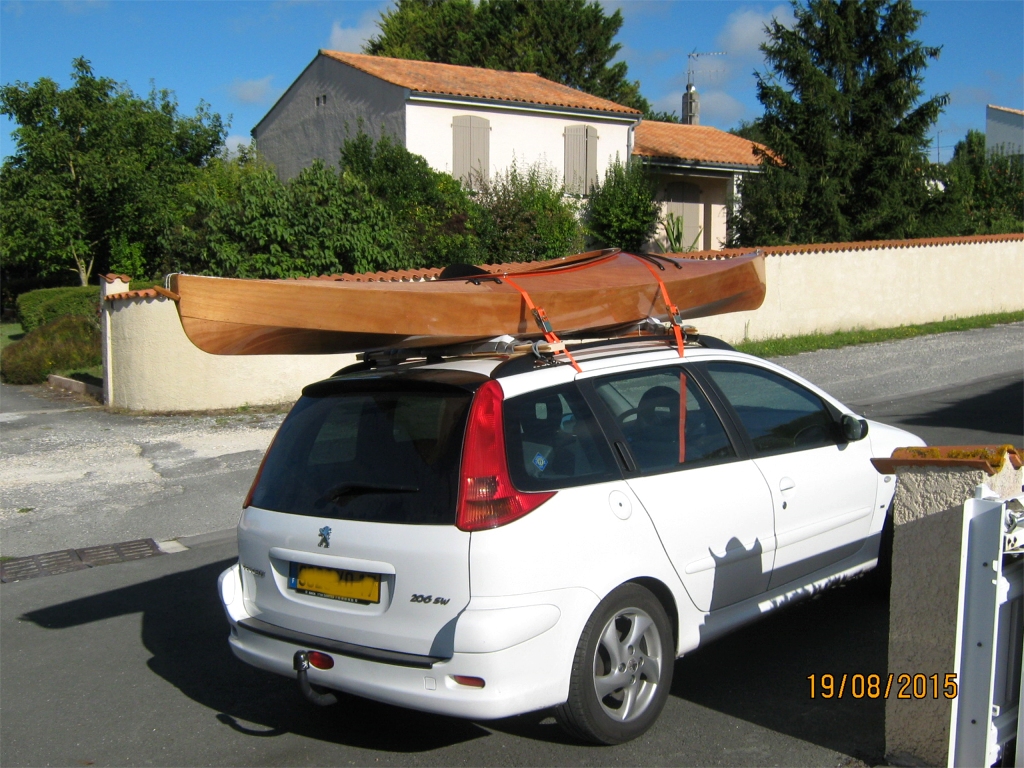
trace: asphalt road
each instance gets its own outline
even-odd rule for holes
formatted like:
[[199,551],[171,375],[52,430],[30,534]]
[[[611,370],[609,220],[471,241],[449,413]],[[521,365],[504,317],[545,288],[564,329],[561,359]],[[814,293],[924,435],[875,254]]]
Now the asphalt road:
[[857,583],[782,613],[677,662],[675,686],[664,713],[653,730],[635,742],[612,748],[584,747],[570,741],[544,712],[492,722],[472,722],[409,711],[355,698],[344,698],[338,706],[319,709],[302,700],[293,682],[246,666],[232,657],[226,642],[226,625],[213,588],[217,574],[236,559],[231,543],[204,545],[179,554],[3,585],[0,621],[2,716],[0,723],[0,761],[4,766],[73,765],[736,765],[836,766],[857,764],[850,756],[876,763],[883,750],[882,702],[809,700],[806,675],[835,670],[884,671],[886,663],[886,606]]
[[[830,672],[883,672],[887,657],[887,603],[858,581],[786,609],[677,662],[674,688],[660,722],[642,739],[614,748],[583,747],[566,738],[544,711],[495,722],[471,722],[418,713],[353,698],[322,710],[305,703],[291,682],[246,666],[232,657],[214,587],[216,575],[236,559],[235,543],[218,531],[232,525],[262,449],[280,417],[244,414],[216,417],[135,417],[84,409],[76,400],[44,398],[7,386],[0,388],[1,544],[4,554],[26,554],[148,536],[163,540],[200,532],[185,552],[0,586],[0,765],[556,765],[877,765],[884,753],[884,704],[879,700],[810,701],[806,675]],[[935,338],[787,358],[779,362],[823,385],[869,416],[905,426],[933,443],[1024,442],[1024,325],[985,331],[946,335],[936,351]],[[962,367],[956,355],[975,355],[971,365]],[[983,346],[1000,354],[976,355]]]

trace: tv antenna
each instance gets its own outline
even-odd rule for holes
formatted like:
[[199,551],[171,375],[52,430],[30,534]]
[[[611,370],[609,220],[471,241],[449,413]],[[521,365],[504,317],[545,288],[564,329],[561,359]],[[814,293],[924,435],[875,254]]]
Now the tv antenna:
[[722,70],[699,70],[694,68],[699,57],[718,56],[725,56],[728,52],[699,52],[695,50],[687,55],[688,62],[687,71],[687,83],[682,104],[682,123],[692,125],[699,125],[699,96],[694,81],[694,76],[698,74],[721,71]]

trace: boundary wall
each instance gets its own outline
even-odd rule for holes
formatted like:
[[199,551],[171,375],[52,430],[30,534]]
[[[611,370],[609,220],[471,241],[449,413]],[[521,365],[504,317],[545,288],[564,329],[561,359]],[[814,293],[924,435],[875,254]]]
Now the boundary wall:
[[104,363],[104,401],[107,405],[132,410],[157,411],[186,411],[236,408],[245,405],[261,405],[294,402],[306,384],[325,378],[346,365],[356,362],[356,355],[271,355],[225,356],[208,354],[195,347],[184,333],[174,301],[154,289],[127,292],[126,276],[107,275],[101,283],[103,347]]
[[[1024,309],[1024,234],[771,247],[765,249],[767,295],[759,310],[689,320],[701,331],[731,343],[836,330],[873,329]],[[322,378],[355,361],[355,355],[286,355],[218,356],[200,351],[185,336],[173,301],[163,289],[128,291],[128,276],[106,275],[101,282],[103,345],[105,373],[104,400],[108,405],[134,410],[163,411],[216,409],[294,401],[304,385]],[[724,258],[750,253],[750,248],[688,254],[693,258]]]
[[[767,292],[763,305],[757,310],[689,320],[700,331],[732,343],[780,337],[849,330],[885,328],[1024,309],[1024,234],[770,247],[764,248]],[[750,253],[751,248],[692,254],[699,259]]]

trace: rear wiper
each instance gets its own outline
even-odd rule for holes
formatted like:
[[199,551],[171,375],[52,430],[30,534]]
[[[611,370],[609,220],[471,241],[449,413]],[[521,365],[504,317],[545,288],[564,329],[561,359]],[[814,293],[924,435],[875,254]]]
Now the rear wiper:
[[376,493],[411,493],[418,492],[419,488],[415,486],[392,484],[376,484],[352,482],[346,482],[329,489],[320,499],[338,504],[345,503],[352,497],[362,495]]

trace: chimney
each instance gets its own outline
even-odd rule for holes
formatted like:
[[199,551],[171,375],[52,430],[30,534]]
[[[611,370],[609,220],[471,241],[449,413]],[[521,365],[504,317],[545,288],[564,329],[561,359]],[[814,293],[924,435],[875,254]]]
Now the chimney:
[[699,94],[694,84],[691,82],[687,84],[682,103],[682,123],[690,125],[700,125],[699,114]]

